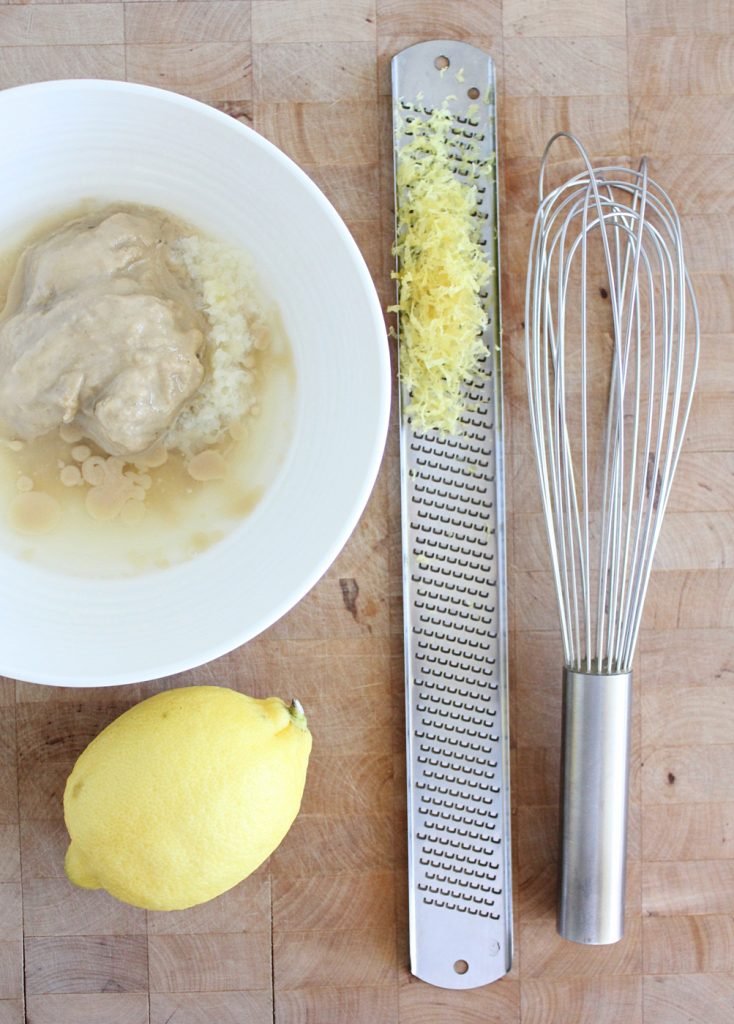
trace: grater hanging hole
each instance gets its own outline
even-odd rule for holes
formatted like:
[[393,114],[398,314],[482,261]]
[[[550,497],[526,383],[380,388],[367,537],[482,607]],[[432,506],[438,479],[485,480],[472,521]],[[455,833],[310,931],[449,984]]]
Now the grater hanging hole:
[[463,975],[467,973],[469,969],[469,964],[464,960],[460,959],[455,962],[453,966],[456,973],[460,975]]

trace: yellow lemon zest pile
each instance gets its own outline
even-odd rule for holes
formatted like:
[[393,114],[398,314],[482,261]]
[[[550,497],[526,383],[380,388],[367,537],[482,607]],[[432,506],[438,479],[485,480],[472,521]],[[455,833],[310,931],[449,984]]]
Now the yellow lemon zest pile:
[[[409,116],[399,130],[411,132],[414,137],[399,149],[396,174],[397,230],[395,250],[398,260],[398,303],[390,309],[399,315],[401,376],[409,399],[405,412],[417,432],[435,431],[450,435],[461,432],[461,418],[467,410],[463,386],[479,378],[487,350],[482,336],[488,321],[480,291],[487,285],[492,271],[480,242],[481,220],[476,216],[478,204],[477,188],[469,179],[491,172],[487,162],[481,163],[471,143],[457,160],[452,114],[445,108],[437,108],[424,120]],[[468,172],[466,177],[457,177],[456,172]]]

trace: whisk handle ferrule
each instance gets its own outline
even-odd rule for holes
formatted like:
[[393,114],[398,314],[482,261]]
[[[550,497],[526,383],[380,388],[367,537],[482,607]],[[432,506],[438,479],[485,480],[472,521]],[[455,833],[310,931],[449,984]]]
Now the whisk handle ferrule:
[[611,944],[622,938],[624,927],[624,911],[630,720],[632,685],[632,673],[600,674],[578,672],[565,667],[563,683],[563,709],[561,831],[561,846],[557,929],[560,935],[569,940],[586,944]]

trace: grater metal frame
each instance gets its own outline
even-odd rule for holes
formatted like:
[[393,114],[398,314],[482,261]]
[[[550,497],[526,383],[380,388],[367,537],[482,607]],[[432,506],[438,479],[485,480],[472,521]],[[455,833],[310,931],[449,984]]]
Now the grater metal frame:
[[512,897],[510,843],[506,577],[500,297],[495,86],[494,63],[488,55],[466,43],[436,39],[409,47],[392,59],[392,78],[395,172],[401,143],[400,121],[406,112],[427,116],[437,106],[445,106],[454,116],[458,148],[473,136],[482,157],[494,157],[494,175],[473,178],[480,194],[481,239],[494,273],[483,297],[490,320],[484,338],[488,350],[483,377],[466,388],[473,409],[463,418],[464,433],[458,438],[416,433],[404,414],[408,396],[399,388],[408,819],[408,866],[411,970],[420,980],[449,989],[476,988],[508,973],[512,958]]

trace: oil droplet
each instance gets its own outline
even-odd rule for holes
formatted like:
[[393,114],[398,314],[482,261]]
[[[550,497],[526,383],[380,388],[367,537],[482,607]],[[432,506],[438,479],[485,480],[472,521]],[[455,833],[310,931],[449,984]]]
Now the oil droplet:
[[59,429],[59,433],[62,440],[70,444],[75,444],[80,441],[81,441],[84,435],[77,425],[70,424],[63,424]]
[[136,456],[134,460],[136,466],[143,468],[156,468],[165,464],[168,458],[168,452],[163,443],[158,443],[146,453]]
[[31,491],[19,494],[9,503],[9,515],[11,526],[20,533],[29,534],[42,534],[50,532],[58,523],[61,517],[61,506],[54,498],[44,492]]
[[211,450],[205,450],[192,457],[186,467],[189,474],[195,481],[206,481],[222,479],[227,475],[227,463],[221,453]]
[[255,487],[244,493],[237,495],[229,504],[229,510],[232,515],[243,518],[251,513],[263,496],[263,488],[259,487]]
[[60,479],[64,486],[71,487],[77,486],[82,484],[82,474],[79,468],[73,465],[66,465],[61,470],[60,475]]
[[209,548],[222,539],[223,533],[217,529],[212,531],[199,531],[191,535],[190,540],[190,548],[193,553],[201,553]]
[[135,525],[141,522],[145,515],[145,505],[142,501],[133,497],[128,499],[124,504],[119,514],[120,520],[126,524],[131,525]]
[[82,473],[84,480],[92,486],[99,486],[104,482],[106,474],[105,471],[105,459],[100,456],[94,455],[85,459],[82,465]]

